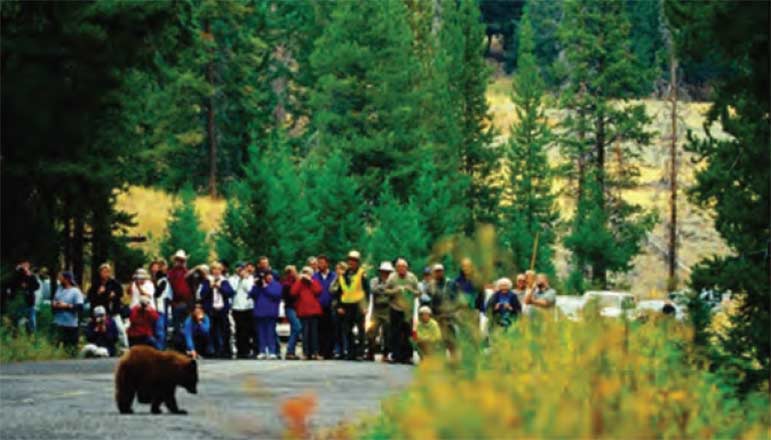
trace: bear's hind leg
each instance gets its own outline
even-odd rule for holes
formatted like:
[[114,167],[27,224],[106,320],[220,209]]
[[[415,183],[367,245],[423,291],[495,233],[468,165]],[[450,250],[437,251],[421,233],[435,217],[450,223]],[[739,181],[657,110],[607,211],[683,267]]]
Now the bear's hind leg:
[[151,410],[152,414],[161,414],[162,412],[160,407],[163,402],[163,398],[159,396],[154,396],[151,405]]
[[134,398],[135,390],[129,386],[123,386],[124,389],[120,389],[121,387],[116,391],[116,400],[119,411],[123,414],[133,414],[132,405]]

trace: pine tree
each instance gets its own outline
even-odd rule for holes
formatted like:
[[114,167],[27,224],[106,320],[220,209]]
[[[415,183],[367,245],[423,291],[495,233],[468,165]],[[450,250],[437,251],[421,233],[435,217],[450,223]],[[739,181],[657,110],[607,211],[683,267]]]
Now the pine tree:
[[564,3],[565,14],[560,32],[568,75],[561,99],[563,108],[570,114],[563,123],[565,155],[573,160],[572,174],[576,188],[576,209],[570,234],[566,237],[565,244],[573,252],[575,276],[584,273],[584,265],[590,265],[593,283],[606,287],[608,271],[627,271],[632,257],[640,251],[641,242],[652,226],[654,218],[639,206],[627,203],[620,193],[634,184],[640,170],[634,165],[641,146],[649,145],[651,134],[644,129],[650,120],[643,104],[629,104],[628,100],[642,96],[651,73],[639,64],[629,49],[629,25],[622,3],[602,0],[582,1],[571,0]]
[[[668,20],[672,25],[678,56],[685,64],[697,65],[721,59],[720,69],[723,73],[713,81],[712,105],[707,116],[707,137],[699,138],[690,133],[686,149],[694,155],[699,164],[695,183],[687,192],[691,201],[714,213],[715,227],[732,251],[729,255],[707,257],[696,266],[690,276],[693,289],[715,289],[732,292],[739,305],[737,313],[731,317],[731,323],[726,336],[719,339],[720,348],[713,353],[714,370],[726,371],[728,377],[738,383],[744,392],[760,388],[767,393],[771,366],[771,311],[768,306],[771,299],[771,241],[771,206],[769,200],[771,125],[769,119],[769,10],[767,4],[760,2],[747,4],[738,9],[731,3],[688,3],[666,2],[665,9]],[[708,129],[718,121],[729,137],[717,139]]]
[[206,232],[201,229],[201,221],[195,206],[195,192],[188,187],[183,189],[179,195],[179,201],[172,209],[166,227],[165,235],[160,245],[160,254],[169,259],[177,250],[182,249],[189,255],[188,262],[191,266],[208,262],[210,250]]
[[384,186],[380,204],[375,210],[373,228],[369,238],[369,254],[371,262],[390,261],[398,257],[405,257],[414,271],[424,266],[428,254],[426,232],[419,210],[412,200],[405,203],[398,200],[387,181]]
[[356,178],[366,201],[370,203],[377,201],[383,181],[390,179],[400,200],[406,200],[415,177],[417,165],[423,155],[421,126],[415,122],[419,100],[414,82],[421,68],[412,50],[412,34],[406,17],[407,11],[403,2],[396,0],[385,0],[372,2],[337,2],[331,20],[316,44],[310,59],[314,74],[318,79],[311,94],[310,103],[313,113],[314,141],[325,155],[338,150],[350,160],[352,173]]
[[555,71],[554,66],[559,56],[560,48],[558,33],[562,17],[563,2],[551,0],[529,0],[525,6],[523,14],[528,16],[533,30],[534,49],[533,50],[541,76],[549,89],[557,88],[560,72]]
[[312,154],[301,166],[307,177],[308,189],[305,195],[309,200],[310,208],[315,217],[315,227],[321,233],[317,252],[324,253],[334,260],[342,259],[350,249],[360,248],[364,241],[366,230],[364,200],[357,185],[357,180],[349,175],[350,166],[347,159],[338,151],[327,158]]
[[480,20],[480,12],[475,0],[462,0],[456,3],[451,1],[444,3],[442,9],[441,45],[447,56],[446,62],[451,68],[448,73],[449,109],[459,109],[455,123],[459,130],[460,171],[471,180],[463,200],[470,214],[465,226],[466,233],[473,233],[476,223],[486,223],[497,224],[498,220],[497,210],[499,202],[500,190],[493,182],[493,175],[499,168],[501,151],[494,143],[495,134],[492,124],[485,93],[488,85],[490,72],[484,58],[484,26]]
[[555,172],[548,162],[547,149],[553,139],[542,105],[543,94],[545,86],[539,72],[534,50],[534,34],[527,12],[520,21],[518,67],[514,80],[512,100],[516,106],[517,122],[511,127],[511,136],[507,145],[509,183],[506,194],[511,201],[511,206],[507,207],[502,236],[504,241],[511,250],[516,268],[520,271],[530,269],[532,254],[536,253],[534,263],[537,270],[553,274],[554,270],[552,260],[555,236],[554,227],[558,220],[558,215],[555,209],[555,198],[552,192],[552,182]]

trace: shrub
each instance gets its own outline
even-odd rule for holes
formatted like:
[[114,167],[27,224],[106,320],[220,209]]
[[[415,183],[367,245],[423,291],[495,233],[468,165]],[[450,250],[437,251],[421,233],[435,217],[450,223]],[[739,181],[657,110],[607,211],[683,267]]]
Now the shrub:
[[433,359],[423,362],[418,369],[414,383],[405,393],[384,402],[382,415],[364,432],[366,438],[489,438],[502,437],[573,438],[657,438],[762,437],[768,434],[769,402],[766,394],[757,394],[740,401],[732,387],[717,374],[700,368],[693,351],[691,328],[669,320],[654,320],[641,324],[587,317],[585,322],[540,320],[521,320],[507,331],[492,335],[490,351],[466,352],[460,365]]

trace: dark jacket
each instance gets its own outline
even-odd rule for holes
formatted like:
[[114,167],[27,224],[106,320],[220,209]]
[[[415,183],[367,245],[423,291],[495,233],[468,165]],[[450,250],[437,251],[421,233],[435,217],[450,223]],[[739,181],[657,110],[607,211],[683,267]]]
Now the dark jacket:
[[313,279],[307,280],[300,278],[292,286],[290,290],[290,295],[297,298],[295,306],[298,316],[302,318],[316,316],[322,315],[322,309],[318,299],[322,289],[321,284],[317,281]]
[[267,286],[263,287],[262,284],[255,284],[249,293],[250,298],[254,301],[253,317],[268,317],[277,318],[279,313],[279,306],[281,301],[283,286],[277,281],[274,278]]
[[104,284],[105,289],[103,293],[98,293],[102,284],[101,282],[92,284],[87,292],[87,297],[92,313],[97,306],[101,306],[105,308],[107,315],[112,316],[121,313],[122,304],[121,299],[123,295],[123,289],[121,285],[117,280],[110,278]]
[[292,308],[290,309],[295,309],[295,305],[297,301],[297,297],[293,297],[290,292],[293,285],[297,279],[296,277],[292,276],[287,276],[285,275],[280,282],[282,286],[282,300],[284,301],[285,309]]
[[35,305],[35,292],[39,289],[40,284],[37,278],[33,274],[28,275],[24,273],[20,268],[15,273],[13,278],[9,286],[10,292],[9,298],[12,298],[19,294],[23,295],[26,306],[30,307]]
[[[517,296],[515,292],[510,291],[506,294],[498,291],[492,295],[487,303],[486,308],[488,312],[492,317],[494,323],[499,326],[503,327],[507,327],[512,323],[513,319],[521,314],[522,308]],[[508,304],[512,310],[508,310],[502,307],[495,307],[500,304],[501,305]]]
[[466,303],[468,307],[482,311],[484,311],[484,296],[482,292],[478,292],[474,286],[471,280],[467,279],[464,273],[461,272],[459,276],[454,281],[458,289],[463,295]]
[[118,333],[117,328],[113,320],[109,316],[105,316],[104,327],[103,331],[97,331],[96,321],[93,318],[88,324],[85,331],[86,337],[86,341],[101,347],[106,348],[111,356],[115,356],[115,345],[118,339]]
[[[214,290],[209,279],[206,279],[201,282],[201,302],[207,315],[211,316],[214,311],[214,307],[213,303],[214,297]],[[228,281],[223,277],[221,277],[220,282],[219,292],[222,297],[224,305],[222,310],[226,313],[230,310],[232,298],[235,294],[235,290],[230,285]]]

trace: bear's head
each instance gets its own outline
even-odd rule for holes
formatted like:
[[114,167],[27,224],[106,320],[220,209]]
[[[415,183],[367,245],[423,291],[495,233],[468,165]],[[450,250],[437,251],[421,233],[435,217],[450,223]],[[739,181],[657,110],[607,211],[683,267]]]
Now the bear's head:
[[197,362],[193,359],[188,359],[182,366],[182,370],[179,375],[179,385],[183,387],[192,394],[197,394],[198,373],[197,368]]

